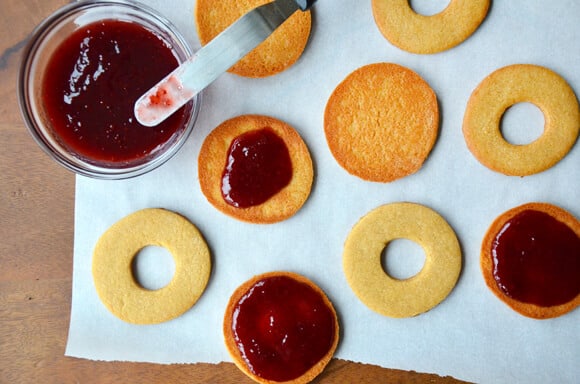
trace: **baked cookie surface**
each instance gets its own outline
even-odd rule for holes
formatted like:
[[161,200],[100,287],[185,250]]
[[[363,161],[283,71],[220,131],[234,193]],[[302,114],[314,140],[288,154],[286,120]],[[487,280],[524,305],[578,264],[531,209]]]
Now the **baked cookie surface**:
[[[308,42],[311,29],[311,16],[310,11],[298,11],[287,20],[267,39],[232,67],[228,72],[247,77],[264,77],[273,75],[283,71],[295,63],[301,56]],[[195,7],[195,19],[198,34],[201,44],[205,45],[234,22],[252,9],[269,2],[269,0],[238,0],[234,1],[222,0],[197,0]]]
[[439,126],[439,109],[436,95],[429,85],[417,74],[411,70],[400,65],[388,63],[376,63],[359,68],[346,77],[334,90],[327,103],[324,116],[324,129],[329,148],[339,164],[350,173],[364,180],[380,182],[389,182],[413,174],[419,170],[428,156],[437,138]]
[[[473,92],[468,102],[463,123],[463,132],[468,148],[480,163],[497,172],[512,176],[527,176],[547,170],[565,157],[577,140],[580,128],[580,110],[576,96],[573,90],[562,77],[548,68],[527,64],[516,64],[498,69],[483,80]],[[529,102],[537,106],[544,114],[545,125],[543,134],[533,142],[523,145],[515,145],[506,141],[501,132],[501,117],[510,106],[522,102]]]
[[[211,266],[210,251],[201,234],[194,225],[182,216],[164,209],[150,208],[135,212],[123,218],[110,227],[100,238],[95,247],[93,255],[92,272],[96,289],[101,300],[110,312],[126,322],[137,324],[155,324],[170,320],[183,314],[195,304],[204,291],[210,276]],[[175,273],[169,284],[159,290],[149,290],[141,286],[135,279],[132,269],[132,262],[137,253],[147,245],[154,245],[166,248],[175,260]]]
[[486,16],[490,5],[490,0],[451,0],[446,8],[438,14],[427,16],[416,13],[411,7],[408,0],[372,0],[372,8],[375,22],[383,36],[394,45],[406,51],[421,54],[431,54],[447,50],[460,44],[475,32]]
[[571,214],[558,206],[541,202],[522,204],[503,213],[495,219],[488,229],[482,242],[480,260],[480,266],[486,284],[495,296],[515,311],[525,316],[538,319],[545,319],[561,316],[580,306],[580,222]]
[[[313,164],[307,146],[294,128],[284,122],[268,116],[258,115],[242,115],[228,120],[219,125],[207,136],[202,145],[198,159],[198,168],[200,187],[207,200],[216,208],[222,212],[236,219],[252,223],[274,223],[287,219],[292,216],[304,205],[310,194],[314,176]],[[288,184],[281,190],[261,204],[240,208],[228,203],[224,197],[222,187],[224,172],[228,163],[228,153],[233,142],[242,135],[260,130],[266,128],[271,130],[284,142],[289,154],[291,165],[291,177]]]
[[[402,318],[416,316],[433,308],[446,298],[455,286],[462,268],[462,258],[460,246],[454,231],[439,214],[427,207],[413,203],[392,203],[378,207],[367,214],[353,227],[346,240],[343,255],[343,269],[348,283],[355,294],[368,308],[382,315],[397,318]],[[419,273],[407,279],[401,280],[393,278],[386,273],[381,263],[382,253],[390,241],[402,238],[410,240],[422,246],[425,253],[425,264]]]

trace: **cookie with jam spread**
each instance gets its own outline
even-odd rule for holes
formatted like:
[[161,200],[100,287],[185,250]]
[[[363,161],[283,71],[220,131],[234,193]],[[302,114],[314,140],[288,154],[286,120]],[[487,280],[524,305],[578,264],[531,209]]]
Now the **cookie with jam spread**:
[[542,319],[558,317],[571,311],[580,305],[580,222],[572,214],[557,206],[548,203],[534,202],[515,207],[503,213],[491,224],[482,242],[480,264],[485,282],[494,295],[518,313],[531,318]]
[[336,313],[330,301],[321,289],[310,280],[295,273],[279,271],[262,274],[251,278],[236,289],[229,300],[224,317],[223,330],[226,346],[235,363],[241,371],[258,383],[277,383],[300,384],[309,382],[322,372],[332,357],[339,341],[339,326]]
[[314,175],[313,164],[308,148],[296,130],[285,122],[268,116],[258,115],[242,115],[227,120],[214,129],[206,138],[202,145],[198,159],[199,180],[202,192],[210,203],[220,211],[239,220],[252,223],[269,224],[285,220],[296,214],[310,196]]

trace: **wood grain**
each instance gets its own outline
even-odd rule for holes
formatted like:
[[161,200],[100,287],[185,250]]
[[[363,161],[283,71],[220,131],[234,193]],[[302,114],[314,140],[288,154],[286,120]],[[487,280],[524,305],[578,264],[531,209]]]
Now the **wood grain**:
[[[34,26],[53,11],[68,2],[60,0],[2,0],[0,20],[0,135],[2,142],[0,153],[0,230],[2,237],[0,244],[0,383],[227,383],[251,383],[232,363],[181,365],[163,365],[119,362],[109,363],[64,357],[70,313],[72,274],[74,202],[74,175],[59,167],[38,148],[26,130],[19,113],[16,95],[16,80],[22,50]],[[318,379],[316,383],[373,383],[382,382],[405,383],[460,383],[455,379],[353,363],[335,359]]]

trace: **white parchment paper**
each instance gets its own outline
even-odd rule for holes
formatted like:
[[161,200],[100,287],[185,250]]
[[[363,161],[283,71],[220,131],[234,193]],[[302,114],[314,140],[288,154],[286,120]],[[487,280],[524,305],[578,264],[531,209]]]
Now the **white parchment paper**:
[[[265,79],[247,79],[226,73],[205,91],[202,110],[193,135],[178,155],[156,171],[129,181],[99,181],[77,176],[76,195],[73,300],[67,355],[91,359],[179,363],[230,361],[222,341],[221,328],[223,312],[229,296],[237,286],[255,274],[273,270],[291,270],[311,278],[327,292],[340,314],[342,338],[335,357],[388,367],[434,373],[482,383],[580,383],[580,309],[556,319],[540,321],[522,317],[495,298],[485,286],[479,268],[479,249],[483,235],[493,219],[506,210],[529,201],[544,201],[556,204],[580,217],[580,145],[576,144],[567,157],[547,172],[523,178],[502,176],[485,168],[468,151],[460,129],[468,97],[481,80],[497,68],[516,63],[532,63],[549,67],[563,76],[578,93],[580,89],[580,2],[569,0],[495,0],[486,20],[472,37],[454,49],[436,55],[414,55],[395,48],[381,36],[374,23],[369,0],[321,0],[314,6],[312,38],[299,63],[281,74]],[[440,136],[428,160],[419,173],[388,184],[368,183],[350,175],[338,166],[328,149],[323,130],[323,112],[329,96],[338,83],[357,67],[374,62],[395,62],[418,72],[437,92],[442,118]],[[198,226],[212,250],[213,269],[208,288],[193,309],[173,321],[153,326],[134,326],[117,319],[101,304],[94,287],[91,271],[92,248],[109,226],[129,213],[148,207],[160,207],[180,212]],[[411,319],[390,319],[371,312],[352,293],[342,272],[342,245],[352,226],[366,213],[381,204],[406,200],[426,205],[441,213],[455,230],[462,245],[464,265],[460,280],[451,295],[433,310]],[[272,225],[253,225],[239,222],[218,212],[205,199],[199,188],[196,158],[205,136],[218,124],[231,117],[247,113],[265,114],[284,120],[296,128],[310,148],[317,172],[312,193],[302,210],[287,221]],[[543,117],[534,106],[522,104],[509,116],[509,134],[528,142],[542,133]],[[174,22],[195,48],[199,46],[195,32],[192,1],[148,1]]]

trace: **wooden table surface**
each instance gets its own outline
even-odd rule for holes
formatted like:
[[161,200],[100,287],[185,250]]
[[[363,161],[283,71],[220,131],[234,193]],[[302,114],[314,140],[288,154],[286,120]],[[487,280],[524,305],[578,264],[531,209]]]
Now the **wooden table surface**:
[[[57,165],[37,147],[21,119],[16,97],[16,81],[23,48],[32,30],[42,19],[67,2],[63,0],[0,0],[0,138],[2,145],[0,152],[0,297],[0,383],[132,383],[252,383],[232,363],[183,365],[164,365],[117,362],[97,362],[64,356],[68,329],[71,299],[74,208],[74,175]],[[387,369],[334,359],[315,383],[425,383],[458,383],[459,381],[434,375]]]

